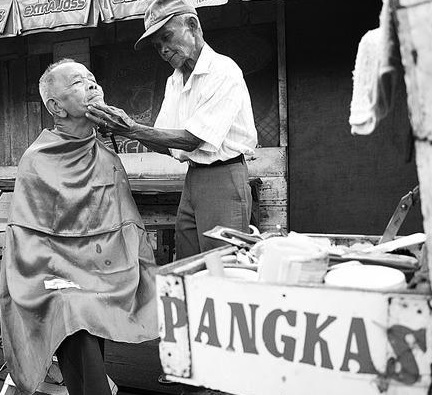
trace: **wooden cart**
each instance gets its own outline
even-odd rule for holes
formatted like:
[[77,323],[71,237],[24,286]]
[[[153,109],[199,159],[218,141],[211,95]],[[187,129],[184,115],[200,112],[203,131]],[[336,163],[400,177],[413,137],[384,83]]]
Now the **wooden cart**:
[[[386,292],[331,288],[323,285],[307,286],[285,286],[198,275],[194,274],[204,265],[204,257],[197,256],[193,259],[165,267],[158,275],[158,296],[161,340],[160,353],[164,371],[172,380],[221,390],[240,395],[287,394],[392,394],[431,394],[431,385],[432,347],[431,293]],[[429,266],[432,264],[432,104],[432,0],[392,0],[391,4],[398,35],[405,75],[411,123],[415,140],[416,155]]]
[[[205,267],[206,253],[162,267],[157,276],[158,307],[161,339],[160,355],[164,371],[172,381],[219,390],[238,395],[302,395],[321,394],[344,395],[348,393],[362,395],[395,394],[429,394],[431,386],[432,336],[431,295],[408,291],[400,292],[385,292],[331,287],[324,285],[280,285],[222,277],[204,276],[197,273]],[[221,249],[221,253],[229,253],[232,247]]]

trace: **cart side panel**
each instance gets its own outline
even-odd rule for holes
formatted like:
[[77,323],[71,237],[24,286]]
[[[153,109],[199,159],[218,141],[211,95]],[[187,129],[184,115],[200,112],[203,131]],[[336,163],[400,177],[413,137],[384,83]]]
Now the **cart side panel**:
[[181,276],[169,274],[164,276],[156,276],[158,314],[160,342],[159,349],[162,366],[165,373],[187,378],[191,376],[191,357],[189,336],[187,308],[186,304],[184,280]]
[[[388,390],[388,395],[401,395],[407,393],[407,388],[415,384],[414,388],[408,390],[410,394],[425,393],[430,394],[431,387],[432,338],[430,301],[425,297],[410,298],[404,295],[395,295],[389,298],[389,318],[387,332],[387,362],[385,374],[381,378],[382,388]],[[387,386],[392,381],[396,381],[400,385]],[[414,389],[417,388],[417,393]]]
[[[384,393],[394,395],[405,393],[427,395],[430,384],[430,349],[431,318],[428,302],[424,296],[414,295],[399,296],[385,293],[322,287],[280,286],[193,275],[184,277],[186,289],[187,319],[193,368],[190,380],[165,370],[174,381],[189,383],[240,395],[286,394],[307,395],[316,393],[376,395]],[[174,339],[177,345],[183,341],[180,335]],[[161,353],[162,361],[167,357]],[[174,316],[170,321],[177,322]]]

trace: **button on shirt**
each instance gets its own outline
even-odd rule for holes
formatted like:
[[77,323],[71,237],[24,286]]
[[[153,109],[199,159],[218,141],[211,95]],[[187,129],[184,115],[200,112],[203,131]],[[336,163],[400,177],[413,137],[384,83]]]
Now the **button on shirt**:
[[220,160],[226,160],[237,156],[242,153],[251,156],[257,143],[257,133],[254,123],[252,108],[249,93],[241,70],[233,60],[216,52],[205,43],[194,69],[187,82],[183,85],[183,75],[178,69],[168,78],[165,93],[165,97],[155,124],[156,128],[184,129],[204,141],[192,152],[175,149],[170,149],[172,156],[181,161],[191,160],[198,163],[208,164]]

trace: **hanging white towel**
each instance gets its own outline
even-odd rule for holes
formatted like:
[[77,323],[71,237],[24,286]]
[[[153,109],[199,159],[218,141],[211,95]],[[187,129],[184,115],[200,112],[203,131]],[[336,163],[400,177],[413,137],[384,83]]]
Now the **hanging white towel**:
[[393,105],[400,67],[400,59],[396,34],[392,20],[390,8],[388,0],[384,0],[383,6],[380,16],[380,27],[367,32],[362,38],[359,44],[353,75],[353,94],[351,104],[349,121],[352,134],[364,135],[372,133],[376,128],[381,120],[388,114]]

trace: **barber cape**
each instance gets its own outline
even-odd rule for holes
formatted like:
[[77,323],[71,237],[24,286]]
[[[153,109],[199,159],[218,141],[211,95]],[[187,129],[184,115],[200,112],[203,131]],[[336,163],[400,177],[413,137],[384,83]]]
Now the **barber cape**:
[[6,362],[15,383],[23,393],[33,393],[44,379],[56,350],[65,337],[83,329],[94,335],[114,341],[136,343],[158,337],[154,277],[154,256],[141,218],[130,191],[128,179],[118,156],[97,140],[95,134],[82,139],[53,130],[43,130],[40,136],[27,150],[20,161],[6,233],[6,245],[1,266],[0,301],[3,344]]

